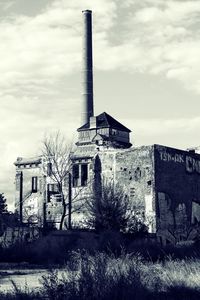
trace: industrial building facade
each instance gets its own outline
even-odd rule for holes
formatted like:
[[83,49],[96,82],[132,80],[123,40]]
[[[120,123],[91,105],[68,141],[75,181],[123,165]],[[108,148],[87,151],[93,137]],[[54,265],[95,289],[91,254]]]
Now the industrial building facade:
[[[185,151],[164,146],[158,145],[151,146],[131,147],[126,149],[114,148],[107,149],[97,146],[96,152],[90,153],[91,162],[88,167],[95,169],[95,162],[94,157],[98,158],[98,169],[101,174],[101,178],[106,178],[120,185],[124,192],[128,197],[133,209],[134,214],[148,226],[149,233],[154,233],[164,244],[169,243],[176,243],[185,240],[194,240],[199,238],[200,229],[199,225],[200,219],[200,155],[192,151]],[[83,149],[77,149],[77,158],[75,162],[80,164],[85,162],[84,152],[89,153],[83,145]],[[87,154],[87,161],[90,156]],[[93,166],[89,166],[92,162]]]
[[[199,238],[200,207],[200,155],[193,152],[185,151],[158,145],[146,146],[124,149],[97,145],[96,142],[86,145],[78,146],[73,156],[72,169],[72,195],[79,194],[80,202],[76,200],[74,204],[75,211],[72,215],[72,227],[84,227],[87,220],[87,208],[84,202],[90,197],[93,190],[92,186],[97,172],[100,174],[97,178],[106,178],[112,182],[119,183],[124,192],[128,197],[133,209],[135,215],[147,225],[150,233],[155,233],[157,237],[161,239],[163,243],[175,243],[185,240],[193,240]],[[44,223],[58,225],[61,219],[62,211],[62,204],[55,183],[51,183],[51,177],[44,173],[44,163],[41,158],[39,159],[26,160],[22,159],[16,162],[16,209],[20,213],[20,194],[23,194],[23,202],[21,206],[22,222],[34,224],[36,223],[40,226],[44,226]],[[66,194],[68,186],[66,183]],[[73,195],[72,197],[72,207],[73,205]]]
[[[200,155],[192,151],[185,151],[159,145],[132,147],[130,140],[130,130],[105,112],[94,117],[93,98],[92,52],[92,26],[91,11],[85,10],[83,14],[84,27],[83,60],[83,90],[82,125],[78,130],[78,138],[75,151],[71,156],[70,177],[70,183],[72,195],[72,209],[70,213],[72,227],[84,227],[87,219],[87,209],[85,201],[94,195],[94,183],[98,186],[98,180],[105,178],[115,184],[119,184],[128,198],[133,210],[133,214],[147,225],[150,233],[154,234],[163,243],[175,243],[185,240],[194,240],[199,238],[200,231],[199,227],[200,217]],[[21,222],[35,224],[41,226],[53,224],[57,226],[61,219],[63,209],[57,185],[51,178],[51,165],[42,156],[30,159],[18,158],[15,163],[16,169],[16,210],[19,214]],[[69,192],[69,183],[67,178],[64,190],[67,199]],[[66,214],[66,230],[68,223]]]

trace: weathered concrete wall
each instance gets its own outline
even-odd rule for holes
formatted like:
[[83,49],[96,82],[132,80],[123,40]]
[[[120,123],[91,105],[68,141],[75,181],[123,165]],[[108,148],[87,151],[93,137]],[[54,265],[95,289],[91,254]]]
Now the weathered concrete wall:
[[[85,186],[81,186],[81,180],[80,182],[81,176],[81,170],[79,167],[79,173],[78,185],[74,188],[72,183],[72,212],[71,219],[72,227],[75,228],[83,227],[87,227],[87,207],[86,203],[92,196],[93,190],[92,185],[93,187],[94,173],[94,166],[95,156],[97,151],[94,146],[88,145],[84,145],[86,146],[77,147],[73,160],[73,164],[79,164],[77,165],[86,164],[87,166],[88,174],[87,185]],[[66,223],[68,218],[67,216],[66,221]]]
[[121,153],[117,153],[116,158],[116,182],[121,183],[129,198],[132,203],[134,210],[135,214],[143,221],[147,224],[149,228],[149,232],[154,233],[155,231],[155,210],[154,187],[154,178],[153,155],[153,147],[149,146],[142,146],[144,147],[134,148]]
[[[41,160],[40,164],[36,164],[29,159],[27,164],[26,161],[22,164],[22,162],[18,165],[16,165],[16,210],[19,214],[20,202],[20,173],[22,173],[22,186],[23,194],[22,211],[23,217],[22,219],[23,223],[37,223],[39,227],[43,227],[44,225],[52,223],[54,225],[59,229],[59,226],[63,209],[61,201],[56,200],[56,197],[49,198],[47,194],[47,188],[48,184],[55,184],[55,180],[52,179],[51,176],[47,176],[47,166],[44,160]],[[32,191],[32,178],[37,176],[37,191]],[[64,185],[64,189],[65,197],[68,192],[66,187]]]
[[194,153],[157,145],[155,145],[155,181],[156,203],[157,225],[157,235],[162,238],[162,242],[165,243],[171,242],[176,243],[182,240],[198,238],[199,233],[198,224],[200,220],[200,155]]
[[140,220],[148,225],[149,229],[149,232],[155,232],[155,212],[154,185],[154,178],[153,155],[153,146],[144,146],[137,148],[133,148],[126,150],[105,151],[98,154],[101,160],[102,166],[102,176],[120,185],[129,199],[132,205],[134,215]]
[[[149,232],[154,233],[156,229],[155,226],[155,208],[154,185],[154,170],[153,161],[154,155],[153,146],[145,146],[137,148],[132,148],[127,150],[121,149],[107,149],[103,148],[98,151],[90,153],[93,158],[88,158],[89,170],[88,186],[84,189],[79,188],[79,195],[80,199],[86,199],[87,197],[91,197],[92,189],[95,173],[95,157],[98,155],[100,167],[100,175],[102,180],[109,181],[119,184],[124,191],[124,192],[128,197],[132,205],[134,215],[143,222],[145,222],[149,227]],[[84,213],[88,214],[84,210],[84,202],[79,216],[74,215],[74,223],[76,218],[84,220]],[[75,163],[85,161],[83,152],[82,160],[80,156]]]
[[[22,208],[23,216],[23,222],[31,222],[35,220],[42,222],[43,214],[43,209],[44,187],[44,179],[42,174],[41,167],[40,165],[34,166],[26,165],[18,167],[17,166],[16,183],[16,210],[19,214],[20,184],[20,177],[19,175],[21,171],[23,175],[23,206],[22,204],[23,210]],[[32,177],[37,177],[37,192],[32,193]]]

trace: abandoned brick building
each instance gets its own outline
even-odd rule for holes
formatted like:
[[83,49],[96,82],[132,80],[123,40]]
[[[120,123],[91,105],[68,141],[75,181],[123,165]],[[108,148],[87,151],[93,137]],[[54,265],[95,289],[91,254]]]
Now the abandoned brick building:
[[[150,233],[154,233],[164,243],[175,243],[185,240],[193,240],[199,238],[200,206],[200,155],[192,151],[186,151],[159,145],[132,147],[130,140],[130,130],[105,112],[94,117],[93,100],[92,50],[92,40],[91,11],[85,10],[83,14],[84,27],[83,64],[83,92],[82,125],[78,130],[78,138],[75,151],[72,156],[72,200],[74,194],[79,190],[82,199],[91,193],[91,183],[96,178],[106,178],[120,184],[130,201],[137,217],[143,219],[148,226]],[[57,224],[61,221],[62,206],[56,184],[51,181],[50,167],[42,156],[30,159],[18,158],[15,163],[16,169],[16,209],[19,213],[22,222],[36,223],[40,226],[44,226],[44,222]],[[88,216],[83,203],[80,210],[72,214],[72,226],[84,226],[84,220]]]

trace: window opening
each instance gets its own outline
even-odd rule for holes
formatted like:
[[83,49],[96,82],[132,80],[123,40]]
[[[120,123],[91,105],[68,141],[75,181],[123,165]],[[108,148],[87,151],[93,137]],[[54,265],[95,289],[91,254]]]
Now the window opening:
[[85,186],[87,185],[88,175],[88,165],[86,164],[82,164],[81,167],[81,186]]
[[59,202],[60,200],[61,202],[61,197],[59,191],[59,187],[57,183],[52,183],[54,184],[48,184],[47,187],[48,202],[49,202],[54,199],[55,200]]
[[36,193],[37,192],[38,186],[37,187],[38,184],[37,179],[39,178],[35,177],[32,177],[32,193]]
[[150,179],[148,182],[147,180],[147,185],[150,186],[151,186],[152,183]]
[[73,181],[72,179],[73,183],[72,181],[73,187],[77,187],[78,186],[79,172],[79,165],[78,164],[74,164],[72,169],[72,173]]

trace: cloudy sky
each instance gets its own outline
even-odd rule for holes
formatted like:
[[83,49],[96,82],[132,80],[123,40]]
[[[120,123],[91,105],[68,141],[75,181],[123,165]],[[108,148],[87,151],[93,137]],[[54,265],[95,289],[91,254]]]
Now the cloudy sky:
[[60,129],[69,139],[75,138],[76,128],[80,126],[81,81],[81,63],[82,9],[93,9],[94,76],[95,114],[105,111],[110,114],[132,130],[132,143],[136,146],[156,143],[184,149],[188,147],[200,145],[200,4],[200,0],[125,0],[42,0],[38,1],[28,0],[0,0],[0,121],[0,134],[1,138],[0,149],[1,156],[0,165],[0,192],[4,192],[11,206],[14,200],[14,184],[15,170],[13,163],[18,156],[33,156],[38,153],[44,134]]

